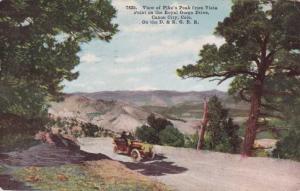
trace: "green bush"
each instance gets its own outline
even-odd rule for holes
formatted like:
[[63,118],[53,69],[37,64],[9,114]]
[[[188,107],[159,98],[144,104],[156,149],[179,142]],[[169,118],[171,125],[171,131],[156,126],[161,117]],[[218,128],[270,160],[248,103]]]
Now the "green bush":
[[140,127],[137,128],[135,132],[135,136],[142,141],[153,144],[161,144],[173,146],[184,146],[184,134],[180,133],[178,129],[174,128],[173,124],[169,121],[166,119],[160,118],[156,118],[154,114],[151,114],[147,119],[147,121],[149,125],[144,125]]
[[39,141],[35,140],[33,135],[31,134],[18,133],[16,132],[17,133],[7,134],[4,136],[0,136],[0,151],[3,152],[18,151],[26,149],[39,143],[40,143]]
[[184,138],[185,139],[184,143],[184,147],[188,148],[192,148],[196,149],[197,148],[198,138],[198,134],[196,133],[192,135],[185,135]]
[[286,159],[290,159],[300,161],[300,132],[298,131],[293,130],[289,132],[288,135],[279,141],[278,141],[276,145],[276,149],[274,149],[273,154],[272,152],[273,157]]
[[149,115],[147,119],[147,123],[148,123],[150,127],[154,128],[158,133],[163,130],[168,126],[173,126],[173,124],[168,120],[164,118],[156,118],[154,114],[150,114],[152,115]]
[[153,144],[161,144],[160,138],[159,136],[160,132],[164,130],[167,126],[173,126],[173,124],[169,121],[167,119],[161,118],[156,118],[154,114],[150,114],[147,119],[147,121],[148,125],[143,125],[143,126],[136,129],[135,134],[137,138],[143,141]]
[[253,156],[258,157],[269,157],[270,156],[268,151],[264,149],[257,149],[253,150]]
[[142,126],[137,128],[135,132],[136,137],[142,141],[153,144],[159,144],[160,140],[159,142],[159,137],[155,129],[154,128],[149,126],[144,125]]
[[39,130],[43,130],[45,129],[44,125],[48,122],[46,118],[36,118],[34,119],[22,117],[16,115],[10,114],[0,114],[0,151],[5,152],[12,151],[16,151],[29,148],[30,147],[38,143],[38,141],[34,140],[34,136]]
[[174,126],[169,126],[167,127],[159,133],[159,137],[161,144],[166,145],[178,147],[183,147],[184,145],[184,136],[178,129],[173,127]]
[[53,127],[55,127],[59,128],[59,132],[62,134],[70,134],[74,136],[75,137],[81,137],[85,136],[90,137],[103,137],[101,136],[108,137],[106,136],[112,137],[114,133],[110,130],[104,128],[91,123],[87,123],[78,121],[74,118],[68,119],[70,118],[58,118],[54,120],[52,120],[48,123],[47,127],[49,130]]
[[240,149],[240,145],[242,141],[240,137],[238,136],[239,126],[233,123],[232,118],[228,117],[228,110],[224,108],[218,98],[215,96],[211,97],[208,103],[208,119],[209,117],[205,139],[205,149],[217,151],[221,152],[238,153]]
[[91,123],[85,123],[81,126],[83,133],[84,131],[85,136],[90,137],[96,137],[99,132],[104,130],[100,127],[98,127],[98,126]]
[[278,158],[289,159],[293,160],[300,161],[300,117],[299,119],[300,111],[300,103],[299,96],[295,96],[294,99],[289,100],[290,104],[283,104],[283,111],[285,112],[285,116],[287,117],[286,123],[282,124],[278,124],[282,127],[285,127],[287,130],[280,134],[280,138],[281,138],[276,144],[276,148],[272,151],[272,156]]

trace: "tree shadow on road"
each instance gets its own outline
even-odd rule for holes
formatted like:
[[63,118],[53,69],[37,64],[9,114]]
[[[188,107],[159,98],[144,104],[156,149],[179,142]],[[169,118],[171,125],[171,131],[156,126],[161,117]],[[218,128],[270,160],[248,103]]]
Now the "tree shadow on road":
[[179,174],[184,172],[187,171],[187,168],[178,166],[173,162],[167,161],[163,161],[163,159],[167,159],[168,158],[163,155],[159,155],[155,157],[153,161],[142,161],[138,163],[130,162],[122,162],[126,167],[132,170],[134,170],[144,175],[149,176],[161,176],[169,174]]

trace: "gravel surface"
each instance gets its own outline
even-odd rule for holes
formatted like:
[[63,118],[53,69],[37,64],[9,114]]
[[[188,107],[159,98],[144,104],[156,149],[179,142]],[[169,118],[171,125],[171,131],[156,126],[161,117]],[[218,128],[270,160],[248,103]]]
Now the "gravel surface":
[[113,153],[112,149],[113,147],[111,138],[81,138],[79,141],[83,151],[94,153],[101,153],[113,159],[121,162],[131,169],[141,173],[166,184],[179,191],[300,191],[300,163],[288,160],[283,160],[268,158],[255,158],[251,157],[242,159],[240,155],[235,155],[205,151],[198,151],[191,149],[167,147],[165,146],[155,146],[156,153],[158,153],[158,157],[151,161],[143,161],[139,163],[133,163],[131,159],[127,156]]

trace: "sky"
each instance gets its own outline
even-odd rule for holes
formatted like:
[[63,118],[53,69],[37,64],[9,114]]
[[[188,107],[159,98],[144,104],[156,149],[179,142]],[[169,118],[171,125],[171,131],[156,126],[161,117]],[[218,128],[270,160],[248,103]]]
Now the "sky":
[[[65,85],[64,92],[68,93],[75,92],[89,92],[123,90],[165,90],[188,91],[202,91],[216,89],[223,91],[227,91],[230,81],[225,81],[222,85],[217,85],[217,81],[211,81],[207,79],[182,79],[176,75],[176,69],[188,64],[194,64],[199,59],[198,55],[203,45],[207,43],[221,45],[225,41],[221,38],[213,35],[214,30],[218,22],[223,20],[230,12],[231,4],[231,0],[113,0],[112,3],[117,11],[117,16],[112,22],[119,24],[119,31],[110,42],[106,42],[98,40],[93,40],[87,43],[81,45],[81,50],[78,54],[80,57],[80,64],[74,69],[81,74],[76,80],[70,82],[66,81],[62,83]],[[199,24],[183,25],[161,25],[141,24],[141,20],[145,19],[149,19],[149,15],[134,15],[132,10],[125,9],[127,5],[133,5],[140,9],[144,6],[156,6],[179,5],[202,6],[208,5],[217,7],[217,10],[211,11],[209,15],[192,16],[199,21]]]

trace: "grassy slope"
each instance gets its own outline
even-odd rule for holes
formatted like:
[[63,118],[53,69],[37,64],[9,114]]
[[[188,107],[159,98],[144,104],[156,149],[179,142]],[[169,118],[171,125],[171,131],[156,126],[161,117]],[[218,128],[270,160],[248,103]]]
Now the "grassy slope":
[[95,191],[99,190],[104,191],[126,191],[132,190],[149,191],[170,190],[161,183],[155,182],[144,176],[127,169],[126,167],[115,161],[105,160],[100,161],[92,161],[81,164],[72,164],[53,167],[24,167],[15,171],[14,175],[19,180],[24,182],[29,185],[34,189],[42,190],[61,191]]

